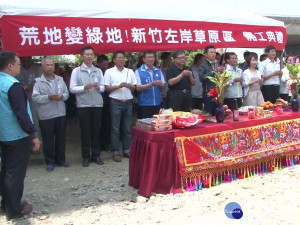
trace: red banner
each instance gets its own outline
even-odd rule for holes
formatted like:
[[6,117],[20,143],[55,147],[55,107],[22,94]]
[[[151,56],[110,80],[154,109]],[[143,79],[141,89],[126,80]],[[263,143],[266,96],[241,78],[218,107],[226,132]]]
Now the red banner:
[[274,45],[277,50],[283,50],[287,40],[287,35],[285,27],[244,25],[220,23],[187,21],[156,20],[150,19],[114,19],[92,18],[66,17],[24,16],[12,16],[4,15],[0,20],[3,50],[17,52],[19,56],[44,55],[79,54],[82,47],[86,45],[90,45],[95,49],[95,53],[110,53],[118,50],[122,50],[126,52],[140,52],[149,49],[156,51],[173,50],[181,49],[188,50],[203,49],[208,45],[213,45],[217,48],[226,47],[248,47],[263,48],[269,45]]

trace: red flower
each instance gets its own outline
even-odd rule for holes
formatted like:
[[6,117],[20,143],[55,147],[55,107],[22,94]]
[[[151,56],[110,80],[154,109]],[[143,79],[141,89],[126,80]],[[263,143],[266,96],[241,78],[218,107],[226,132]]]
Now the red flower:
[[212,88],[212,90],[211,88],[207,95],[209,97],[214,97],[214,98],[218,97],[218,92],[220,91],[216,88]]
[[217,88],[214,88],[210,89],[210,90],[207,94],[208,97],[213,97],[216,102],[216,103],[220,103],[219,94],[219,89]]

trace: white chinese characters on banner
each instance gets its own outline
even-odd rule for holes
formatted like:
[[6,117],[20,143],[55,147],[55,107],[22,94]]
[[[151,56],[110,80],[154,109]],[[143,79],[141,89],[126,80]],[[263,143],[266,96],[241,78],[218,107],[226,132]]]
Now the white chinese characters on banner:
[[50,27],[48,31],[48,27],[45,27],[45,29],[43,33],[45,35],[45,39],[44,44],[49,44],[49,43],[53,45],[59,45],[63,43],[62,37],[61,34],[61,29],[57,29],[55,26],[53,29],[51,28]]
[[28,40],[28,44],[31,46],[33,41],[34,46],[35,45],[39,45],[40,44],[40,40],[38,38],[38,33],[39,35],[38,28],[35,27],[27,28],[23,26],[24,27],[19,28],[19,34],[20,34],[22,38],[22,42],[21,45],[24,46]]
[[89,44],[99,44],[100,42],[103,43],[102,36],[103,38],[103,34],[100,30],[100,27],[93,27],[91,30],[88,26],[86,30],[87,42]]
[[83,36],[82,31],[80,27],[70,27],[72,28],[66,27],[65,29],[66,33],[65,31],[65,37],[67,37],[66,43],[67,45],[76,44],[84,44],[83,41]]
[[[154,43],[162,43],[162,30],[160,30],[156,28],[155,29],[149,28],[148,35],[151,35],[152,41]],[[155,38],[158,34],[158,39],[155,39]]]
[[176,30],[172,30],[170,27],[168,30],[164,30],[164,31],[167,35],[168,36],[164,39],[169,43],[179,43],[179,42],[178,40],[174,40],[178,38],[177,36],[177,32]]
[[122,43],[123,41],[121,34],[121,30],[116,28],[115,26],[113,29],[111,29],[107,27],[107,29],[105,33],[107,34],[107,43],[111,43],[109,42],[116,43]]
[[284,39],[283,41],[283,33],[281,32],[276,31],[275,34],[276,32],[277,42],[279,43],[283,43]]
[[243,32],[243,36],[249,41],[257,41],[257,39],[255,35],[251,32]]
[[209,38],[209,42],[212,43],[216,43],[221,42],[219,39],[219,35],[218,30],[208,30]]
[[132,42],[137,43],[146,43],[145,34],[146,36],[145,28],[140,28],[138,29],[134,27],[134,28],[131,29],[132,33],[131,34],[133,39]]
[[267,40],[265,37],[264,39],[263,32],[256,32],[258,33],[253,33],[255,34],[259,36],[258,42],[259,41],[267,41]]
[[200,42],[202,44],[203,42],[207,42],[206,38],[205,37],[205,31],[201,30],[195,30],[193,31],[195,34],[195,42]]
[[232,36],[232,31],[222,31],[223,35],[223,38],[225,42],[235,42],[236,41]]
[[181,30],[180,28],[181,42],[182,43],[186,42],[189,43],[193,41],[192,34],[191,30],[185,30],[187,29]]
[[[45,45],[62,45],[63,43],[70,45],[98,44],[107,43],[119,44],[123,43],[124,39],[129,43],[142,44],[155,43],[176,44],[181,43],[190,44],[201,43],[199,44],[208,43],[237,42],[239,37],[237,33],[229,30],[204,30],[200,29],[194,30],[184,28],[172,29],[173,28],[163,29],[163,30],[156,27],[143,28],[134,27],[130,29],[122,29],[115,27],[88,27],[84,28],[80,27],[67,27],[63,28],[51,27],[44,27],[43,36],[40,35],[39,28],[33,26],[31,27],[19,27],[19,34],[22,39],[21,42],[21,46],[29,45],[28,46],[44,44]],[[255,32],[243,31],[242,34],[245,39],[249,42],[271,42],[284,43],[284,36],[282,31],[269,31],[263,32]],[[65,34],[61,34],[64,30]],[[127,36],[130,32],[130,37]]]
[[266,32],[269,42],[273,41],[276,42],[276,38],[274,32],[268,31]]

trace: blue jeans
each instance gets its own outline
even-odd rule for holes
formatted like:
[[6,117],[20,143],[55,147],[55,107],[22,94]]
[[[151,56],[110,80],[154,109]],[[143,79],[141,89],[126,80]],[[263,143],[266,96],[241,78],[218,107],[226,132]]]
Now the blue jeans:
[[120,126],[121,124],[122,134],[122,149],[123,153],[129,153],[130,151],[131,139],[131,135],[132,113],[132,103],[127,103],[125,104],[112,101],[110,103],[111,121],[112,125],[111,130],[111,141],[113,154],[116,155],[120,154],[119,147],[119,142]]

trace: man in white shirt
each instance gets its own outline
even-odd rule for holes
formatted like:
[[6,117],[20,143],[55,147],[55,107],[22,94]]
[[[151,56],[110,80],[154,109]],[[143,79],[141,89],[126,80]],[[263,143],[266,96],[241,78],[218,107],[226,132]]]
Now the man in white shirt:
[[[103,75],[100,69],[93,66],[93,61],[95,56],[93,48],[90,46],[86,46],[81,49],[81,57],[83,61],[81,66],[77,67],[72,71],[70,83],[70,92],[75,94],[77,107],[81,130],[81,144],[83,161],[82,166],[85,167],[89,166],[90,161],[92,161],[99,165],[103,165],[103,161],[100,158],[100,146],[99,135],[101,124],[102,109],[103,105],[103,101],[101,93],[105,91]],[[92,152],[90,157],[90,147]]]
[[259,67],[259,71],[260,71],[264,80],[262,87],[262,93],[265,101],[269,101],[273,103],[275,103],[278,98],[280,97],[279,93],[280,85],[280,77],[281,77],[283,73],[280,69],[280,63],[275,60],[276,56],[276,50],[274,46],[270,45],[265,48],[265,52],[267,55],[267,59],[261,63]]
[[242,86],[243,79],[242,74],[243,73],[242,69],[238,68],[237,65],[237,56],[234,52],[230,52],[225,54],[225,61],[228,63],[226,69],[227,72],[229,76],[233,76],[232,77],[230,81],[229,80],[230,86],[227,86],[224,100],[224,104],[228,105],[228,108],[232,110],[233,112],[235,105],[235,100],[237,100],[237,103],[238,107],[242,107],[242,99],[243,95]]
[[121,162],[122,160],[120,155],[119,146],[119,140],[120,122],[122,121],[121,127],[122,131],[122,146],[123,156],[129,158],[131,139],[132,108],[133,102],[133,97],[132,93],[135,89],[137,82],[134,72],[130,69],[124,67],[125,63],[125,53],[122,51],[117,51],[113,53],[113,60],[116,66],[105,71],[104,82],[106,91],[110,92],[109,96],[111,101],[110,104],[111,119],[112,123],[111,130],[111,140],[113,155],[113,160],[116,162]]

